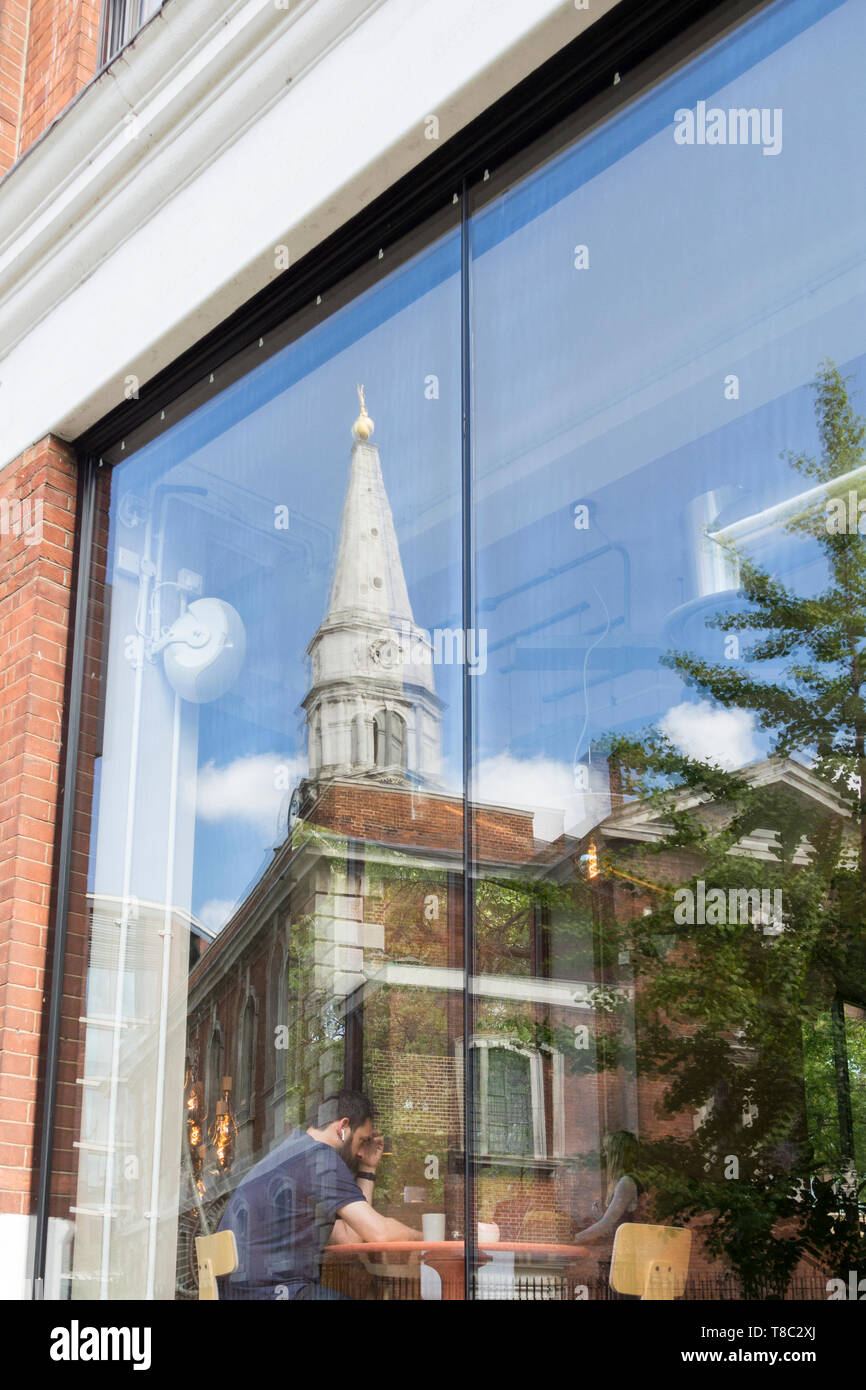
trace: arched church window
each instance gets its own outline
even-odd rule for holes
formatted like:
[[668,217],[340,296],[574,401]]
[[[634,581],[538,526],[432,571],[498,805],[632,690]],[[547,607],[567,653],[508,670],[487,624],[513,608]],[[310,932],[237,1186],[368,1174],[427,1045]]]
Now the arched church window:
[[255,1009],[253,999],[249,997],[243,1011],[240,1034],[239,1075],[239,1091],[238,1100],[240,1108],[247,1111],[251,1110],[254,1088],[254,1078],[255,1058],[254,1045],[255,1023]]
[[488,1048],[487,1106],[487,1148],[490,1153],[517,1155],[533,1154],[534,1138],[531,1075],[531,1060],[529,1054],[502,1047]]
[[219,1029],[215,1029],[212,1035],[208,1049],[205,1079],[205,1113],[211,1117],[215,1110],[216,1103],[220,1098],[221,1077],[223,1073],[223,1050],[222,1037]]
[[287,1101],[286,1118],[290,1124],[298,1123],[301,1117],[299,1089],[302,1081],[303,1041],[304,1037],[303,1020],[304,977],[301,957],[297,944],[293,939],[285,958],[282,989],[283,1001],[283,1027],[279,1036],[278,1053],[278,1068],[282,1070]]
[[406,724],[402,717],[394,711],[381,710],[374,718],[374,761],[377,768],[395,768],[404,769],[406,761]]

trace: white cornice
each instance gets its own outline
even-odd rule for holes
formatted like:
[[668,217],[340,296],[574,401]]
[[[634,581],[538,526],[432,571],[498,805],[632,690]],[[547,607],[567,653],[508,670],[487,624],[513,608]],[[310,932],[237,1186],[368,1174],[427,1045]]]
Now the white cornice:
[[215,0],[169,0],[141,32],[81,94],[55,125],[27,152],[0,185],[0,309],[3,325],[0,347],[5,354],[73,284],[64,250],[90,230],[89,258],[93,264],[115,251],[132,229],[214,162],[224,147],[258,119],[338,40],[347,36],[360,16],[387,0],[301,0],[289,11],[277,10],[272,0],[233,0],[217,18]]
[[0,467],[48,431],[72,439],[122,400],[127,374],[145,382],[278,275],[273,249],[284,242],[294,263],[436,148],[425,136],[426,116],[436,113],[444,141],[617,2],[594,0],[590,11],[577,10],[569,0],[295,0],[287,12],[270,0],[168,0],[136,38],[73,102],[0,182]]

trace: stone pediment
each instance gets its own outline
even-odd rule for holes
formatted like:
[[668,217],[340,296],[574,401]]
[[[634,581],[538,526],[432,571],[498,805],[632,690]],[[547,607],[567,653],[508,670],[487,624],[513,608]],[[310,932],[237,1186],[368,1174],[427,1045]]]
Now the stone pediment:
[[[752,788],[784,787],[819,812],[845,820],[851,819],[851,811],[834,787],[801,764],[790,758],[772,757],[738,771],[738,776]],[[672,824],[658,808],[645,800],[636,800],[616,809],[597,826],[593,834],[609,842],[615,840],[660,843],[673,832]],[[711,795],[694,788],[671,791],[671,808],[677,812],[695,811],[709,819],[715,814],[720,824],[724,823],[722,804],[714,801]],[[775,858],[778,847],[774,829],[755,829],[732,851],[763,858]],[[795,862],[807,862],[810,847],[804,839],[802,848],[795,857]]]

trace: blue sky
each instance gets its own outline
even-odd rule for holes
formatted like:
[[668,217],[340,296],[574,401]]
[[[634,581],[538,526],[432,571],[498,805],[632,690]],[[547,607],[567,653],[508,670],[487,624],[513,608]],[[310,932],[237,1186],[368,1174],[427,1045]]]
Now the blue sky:
[[[810,382],[824,355],[850,366],[866,410],[863,136],[861,56],[866,49],[866,6],[780,3],[475,215],[472,231],[474,510],[478,625],[488,628],[488,671],[475,681],[474,749],[479,796],[553,809],[578,826],[592,811],[573,796],[572,761],[603,733],[665,719],[687,739],[727,739],[733,756],[758,757],[765,748],[744,717],[720,729],[658,662],[673,636],[709,653],[722,635],[706,633],[696,599],[697,500],[711,491],[724,500],[726,520],[746,517],[803,489],[780,454],[816,443]],[[169,517],[171,559],[202,571],[205,592],[229,600],[243,617],[248,639],[246,663],[232,691],[200,710],[193,908],[215,922],[254,880],[275,837],[280,798],[273,791],[273,766],[303,772],[302,698],[309,686],[304,650],[324,614],[348,470],[356,381],[364,382],[416,619],[425,628],[457,624],[461,601],[459,242],[455,231],[116,469],[113,486],[114,546],[138,543],[117,520],[118,501],[129,488],[143,496],[159,480],[208,490],[174,502]],[[754,147],[682,147],[673,141],[674,111],[698,101],[783,110],[783,151],[770,159]],[[821,581],[814,546],[785,540],[762,553],[762,560],[804,592]],[[448,768],[459,768],[462,733],[459,670],[439,666],[436,689],[446,702],[442,749]],[[289,532],[274,531],[274,506],[290,511]],[[589,247],[589,269],[574,269],[575,245]],[[589,507],[589,529],[575,530],[574,506]],[[732,373],[740,380],[737,399],[725,395],[724,382]]]

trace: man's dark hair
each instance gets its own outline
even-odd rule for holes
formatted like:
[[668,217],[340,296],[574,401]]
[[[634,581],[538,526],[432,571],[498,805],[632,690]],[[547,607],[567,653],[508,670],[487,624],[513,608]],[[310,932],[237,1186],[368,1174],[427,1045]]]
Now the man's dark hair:
[[367,1120],[373,1118],[373,1106],[368,1097],[361,1092],[349,1089],[342,1089],[334,1096],[330,1097],[319,1104],[316,1117],[312,1122],[315,1128],[322,1129],[337,1119],[347,1117],[352,1131]]

